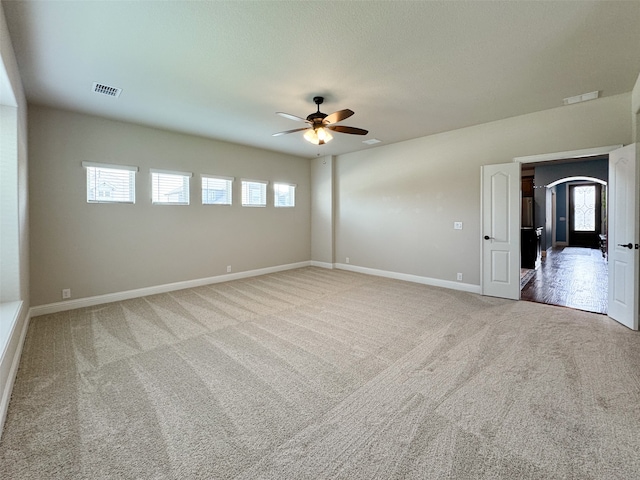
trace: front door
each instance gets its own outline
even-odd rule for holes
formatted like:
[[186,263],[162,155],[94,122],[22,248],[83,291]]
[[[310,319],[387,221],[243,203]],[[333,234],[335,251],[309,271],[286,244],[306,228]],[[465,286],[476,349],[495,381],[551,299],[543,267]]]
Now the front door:
[[519,300],[520,293],[520,163],[512,163],[482,166],[481,170],[482,184],[481,204],[482,218],[482,294],[486,295]]
[[609,280],[608,303],[608,313],[611,318],[634,330],[638,330],[638,293],[636,289],[638,282],[636,267],[638,252],[638,240],[635,233],[637,191],[635,183],[636,175],[636,162],[635,143],[609,153],[609,180],[608,251]]
[[590,248],[598,248],[600,239],[601,227],[601,185],[597,183],[587,183],[583,184],[569,184],[569,246],[585,247]]

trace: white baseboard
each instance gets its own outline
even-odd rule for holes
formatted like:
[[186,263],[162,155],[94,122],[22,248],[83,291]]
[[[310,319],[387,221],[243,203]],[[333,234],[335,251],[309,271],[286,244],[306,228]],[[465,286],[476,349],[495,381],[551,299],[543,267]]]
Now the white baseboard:
[[311,261],[311,266],[319,267],[328,269],[332,269],[334,268],[334,264],[325,262]]
[[[3,384],[0,385],[2,393],[0,400],[0,438],[1,438],[13,387],[17,373],[25,339],[30,319],[30,312],[26,310],[24,304],[21,300],[17,309],[12,314],[13,318],[9,319],[3,316],[2,321],[12,321],[12,327],[5,346],[0,357],[0,365],[4,366],[5,364],[10,362],[10,366],[7,377],[1,379]],[[9,348],[16,336],[18,336],[18,343],[15,350],[12,355],[12,359],[8,357],[9,353]],[[20,318],[26,313],[25,319],[22,323],[22,329],[17,329],[20,322]]]
[[480,285],[476,285],[427,277],[388,271],[356,266],[349,264],[344,264],[336,263],[335,268],[366,274],[423,284],[433,286],[446,288],[473,293],[481,294],[481,289]]
[[109,303],[162,293],[229,281],[310,266],[311,261],[304,261],[295,263],[221,275],[212,277],[190,280],[114,293],[82,298],[31,307],[30,312],[30,316],[32,317]]

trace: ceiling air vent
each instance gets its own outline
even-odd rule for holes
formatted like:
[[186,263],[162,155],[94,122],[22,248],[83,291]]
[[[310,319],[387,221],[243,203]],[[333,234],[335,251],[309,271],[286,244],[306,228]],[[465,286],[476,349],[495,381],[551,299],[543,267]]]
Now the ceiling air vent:
[[118,98],[121,93],[122,89],[105,85],[100,83],[93,83],[92,91],[96,93]]
[[569,105],[586,101],[596,99],[599,97],[599,91],[595,91],[580,95],[569,97],[563,99],[563,105]]

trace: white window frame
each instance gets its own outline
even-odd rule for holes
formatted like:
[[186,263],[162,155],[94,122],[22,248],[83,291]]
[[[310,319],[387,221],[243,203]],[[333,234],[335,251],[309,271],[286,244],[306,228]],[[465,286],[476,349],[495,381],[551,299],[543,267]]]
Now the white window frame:
[[[136,166],[100,163],[95,162],[83,161],[82,165],[86,170],[86,202],[92,204],[135,204],[135,192],[136,174],[140,169]],[[129,181],[129,200],[108,200],[104,198],[99,199],[96,193],[96,198],[92,199],[90,197],[90,179],[90,169],[117,170],[121,172],[130,172]]]
[[[190,178],[194,176],[192,172],[177,171],[158,169],[150,169],[151,195],[151,201],[153,205],[190,205],[190,190],[191,186]],[[186,191],[187,199],[188,200],[179,202],[169,201],[154,200],[154,179],[155,175],[169,175],[183,177],[183,182],[186,178],[187,186]],[[167,195],[167,193],[163,193],[162,195]]]
[[[274,207],[279,208],[291,208],[295,207],[295,191],[297,186],[298,185],[284,182],[274,182],[273,185],[274,203]],[[291,195],[291,199],[292,203],[287,205],[278,205],[278,195],[276,191],[278,186],[288,187],[292,189]]]
[[[231,206],[233,202],[233,184],[235,180],[235,177],[229,177],[217,175],[201,174],[201,200],[203,205]],[[227,187],[228,203],[219,203],[205,202],[204,194],[205,188],[205,179],[223,180],[227,182],[228,189]]]
[[[267,187],[270,182],[262,180],[246,179],[241,179],[241,203],[243,207],[267,207]],[[255,203],[245,203],[246,198],[245,191],[245,186],[251,183],[252,184],[260,184],[264,195],[264,202],[259,204]]]

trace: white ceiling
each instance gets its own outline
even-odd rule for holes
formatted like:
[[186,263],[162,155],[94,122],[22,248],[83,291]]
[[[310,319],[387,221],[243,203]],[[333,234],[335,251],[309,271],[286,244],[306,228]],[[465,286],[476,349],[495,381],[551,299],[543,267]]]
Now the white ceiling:
[[[369,148],[362,140],[376,137],[386,144],[560,106],[563,98],[597,90],[605,97],[631,91],[640,71],[640,2],[568,2],[510,1],[506,2],[278,1],[2,1],[29,102],[229,141],[306,157],[349,152]],[[367,137],[337,134],[329,144],[318,147],[305,142],[300,133],[273,138],[272,133],[305,126],[274,114],[277,110],[304,117],[316,110],[311,98],[321,94],[327,98],[321,110],[326,113],[350,107],[356,114],[341,124],[368,129]],[[123,89],[118,99],[92,93],[93,81]]]

